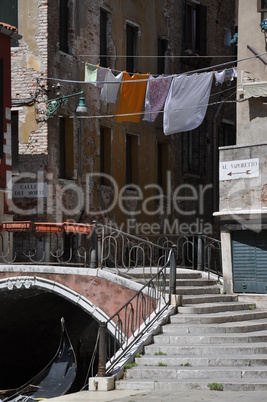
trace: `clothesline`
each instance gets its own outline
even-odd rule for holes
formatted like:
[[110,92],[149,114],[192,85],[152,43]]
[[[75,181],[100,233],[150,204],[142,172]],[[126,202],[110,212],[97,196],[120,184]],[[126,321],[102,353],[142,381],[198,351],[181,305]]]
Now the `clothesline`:
[[[85,116],[81,115],[81,116],[76,115],[70,116],[70,118],[75,119],[84,119],[103,118],[110,118],[123,117],[127,117],[141,115],[152,114],[152,112],[147,112],[143,111],[145,112],[136,113],[118,114],[98,115]],[[209,103],[201,106],[209,107],[208,106],[216,105],[222,103],[234,103],[239,102],[236,100],[228,100],[224,101],[220,101]],[[174,111],[186,110],[184,109],[186,108],[181,108],[177,109],[174,109]],[[164,112],[164,110],[162,110],[158,112],[161,114],[165,113]],[[185,109],[190,109],[190,107],[189,107]]]
[[[187,75],[196,73],[203,72],[210,70],[214,70],[217,68],[223,67],[231,64],[234,65],[238,63],[256,58],[258,58],[267,54],[267,52],[263,52],[252,56],[223,63],[200,69],[188,71],[189,72],[180,73],[179,75],[183,74],[187,74]],[[49,80],[61,82],[77,84],[86,84],[86,82],[79,80],[69,80],[52,77],[38,77],[38,80]],[[177,74],[172,75],[176,77]]]
[[88,57],[86,58],[92,57],[96,57],[101,58],[99,57],[116,58],[196,58],[231,58],[234,56],[232,55],[214,55],[210,56],[210,55],[203,56],[195,54],[196,55],[182,55],[178,56],[172,55],[165,55],[161,56],[155,55],[98,55],[91,54],[89,55],[79,55],[79,57]]

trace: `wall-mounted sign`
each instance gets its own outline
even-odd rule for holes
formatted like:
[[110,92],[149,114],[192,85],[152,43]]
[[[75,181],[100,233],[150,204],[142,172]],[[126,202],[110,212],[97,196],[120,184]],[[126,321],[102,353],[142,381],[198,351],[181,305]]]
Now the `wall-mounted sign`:
[[12,194],[13,198],[42,198],[47,197],[47,183],[42,182],[40,183],[17,183],[13,184],[12,190]]
[[233,180],[243,178],[254,178],[259,176],[259,158],[253,158],[255,159],[237,160],[221,162],[220,161],[219,178],[220,181],[225,180]]

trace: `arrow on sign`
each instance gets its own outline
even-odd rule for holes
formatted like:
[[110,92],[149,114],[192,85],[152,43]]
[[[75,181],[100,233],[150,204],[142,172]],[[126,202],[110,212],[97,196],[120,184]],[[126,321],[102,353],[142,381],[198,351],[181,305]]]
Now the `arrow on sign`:
[[229,172],[228,175],[231,176],[236,174],[237,175],[245,174],[249,175],[250,174],[250,170],[245,171],[247,172]]

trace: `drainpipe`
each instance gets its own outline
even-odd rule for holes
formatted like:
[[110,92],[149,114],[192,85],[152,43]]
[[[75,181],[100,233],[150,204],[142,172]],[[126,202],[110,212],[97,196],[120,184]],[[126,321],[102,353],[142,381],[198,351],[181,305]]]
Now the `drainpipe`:
[[222,95],[221,100],[218,106],[215,114],[213,118],[213,130],[212,134],[213,138],[212,145],[213,143],[213,211],[216,212],[217,207],[216,203],[217,195],[217,183],[218,163],[217,151],[218,151],[217,130],[217,120],[225,99]]

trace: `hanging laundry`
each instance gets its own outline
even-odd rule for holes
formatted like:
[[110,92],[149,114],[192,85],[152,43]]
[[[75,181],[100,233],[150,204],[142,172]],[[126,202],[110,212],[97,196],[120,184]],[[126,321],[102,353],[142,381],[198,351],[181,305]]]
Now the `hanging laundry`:
[[145,116],[143,120],[153,123],[157,117],[160,111],[164,105],[170,86],[172,79],[172,77],[159,76],[155,78],[150,74],[147,84],[145,102]]
[[114,76],[111,70],[107,69],[107,70],[105,78],[106,83],[104,83],[103,87],[100,94],[100,100],[106,103],[116,103],[118,93],[123,76],[123,72],[121,72],[116,76]]
[[106,74],[107,74],[108,69],[104,67],[98,66],[97,71],[97,82],[96,86],[100,88],[103,88]]
[[237,67],[234,67],[233,70],[233,77],[236,78],[237,78]]
[[90,82],[96,85],[97,78],[97,74],[98,66],[90,64],[91,63],[86,63],[85,66],[85,82]]
[[227,82],[229,84],[232,82],[236,75],[236,69],[232,68],[230,68],[225,70],[225,82]]
[[[140,115],[142,108],[147,84],[147,80],[150,74],[135,74],[131,77],[127,72],[124,72],[123,77],[123,81],[121,87],[120,95],[120,99],[117,112],[117,115],[128,115],[126,116],[116,116],[116,120],[120,122],[124,121],[133,122],[140,122]],[[143,80],[140,82],[135,82],[139,80]]]
[[221,84],[222,85],[224,83],[225,79],[225,70],[221,71],[223,72],[219,72],[215,71],[215,78],[216,82],[215,85]]
[[205,116],[209,99],[212,84],[213,72],[196,75],[187,76],[185,75],[181,75],[173,78],[164,108],[164,122],[163,127],[165,135],[188,131],[195,129],[201,124]]

